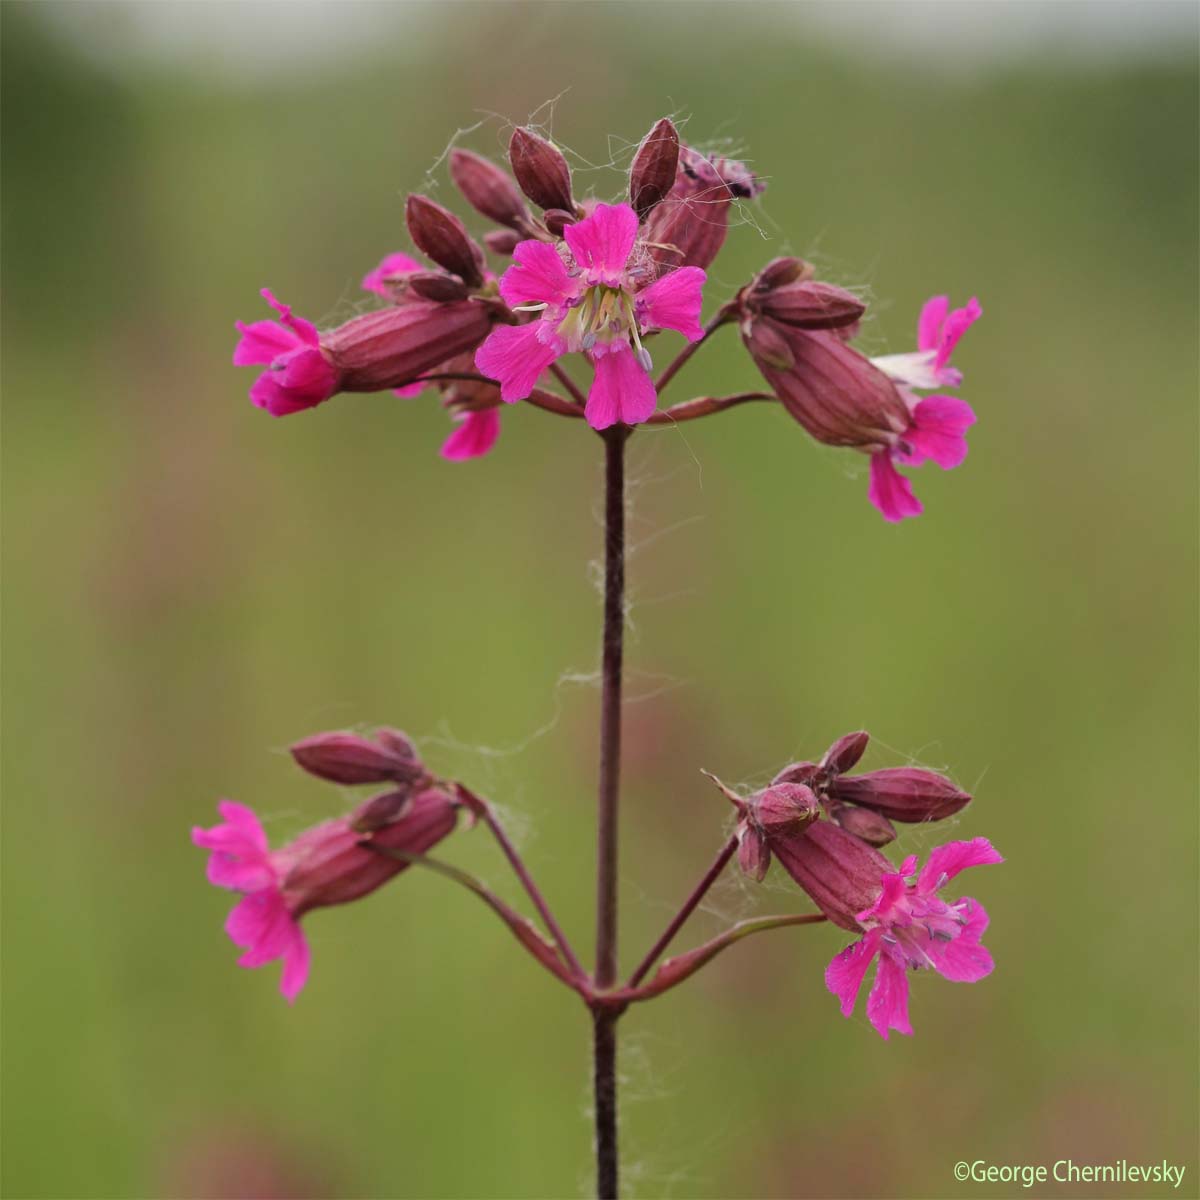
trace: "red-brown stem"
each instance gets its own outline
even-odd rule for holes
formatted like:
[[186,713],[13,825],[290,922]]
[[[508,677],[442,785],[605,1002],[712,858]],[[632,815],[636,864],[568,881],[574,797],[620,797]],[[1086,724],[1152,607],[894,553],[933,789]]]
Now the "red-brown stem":
[[550,371],[580,407],[586,406],[586,397],[577,384],[573,381],[568,373],[557,362],[550,366]]
[[564,933],[530,874],[523,861],[496,817],[490,804],[485,803],[483,818],[540,916],[548,932],[577,980],[586,980],[586,973]]
[[773,401],[777,399],[772,393],[760,392],[744,392],[722,397],[697,397],[653,413],[645,423],[652,426],[667,425],[675,425],[702,417],[718,413],[751,401]]
[[737,850],[738,840],[736,834],[728,839],[705,874],[693,889],[666,928],[628,980],[627,987],[636,988],[694,911]]
[[[631,430],[618,424],[605,431],[605,561],[597,847],[597,917],[595,987],[609,989],[617,979],[618,845],[623,639],[625,615],[625,445]],[[616,1093],[616,1024],[621,1011],[607,1006],[593,1008],[594,1040],[595,1147],[597,1167],[597,1194],[600,1200],[615,1200],[618,1190],[617,1098]]]
[[723,307],[705,325],[702,337],[695,342],[689,343],[659,376],[655,382],[655,388],[659,395],[679,371],[719,327],[733,320],[732,313]]

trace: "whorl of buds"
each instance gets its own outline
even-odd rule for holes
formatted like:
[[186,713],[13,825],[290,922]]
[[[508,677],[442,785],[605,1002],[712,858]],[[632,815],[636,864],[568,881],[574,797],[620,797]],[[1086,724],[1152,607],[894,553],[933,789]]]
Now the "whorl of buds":
[[679,134],[670,119],[665,117],[658,121],[641,142],[632,160],[630,171],[630,202],[641,221],[669,194],[675,182],[680,151]]
[[561,151],[548,140],[524,127],[517,127],[513,132],[509,146],[509,157],[514,176],[525,195],[542,209],[561,209],[573,213],[576,208],[572,194],[570,168]]
[[346,785],[391,782],[410,784],[424,777],[426,772],[410,740],[401,731],[381,729],[375,732],[373,740],[353,733],[335,732],[317,734],[301,740],[291,746],[290,751],[297,764],[311,774],[326,781]]
[[454,183],[471,206],[489,219],[519,232],[529,223],[529,213],[520,192],[508,174],[487,158],[467,150],[454,147],[449,155],[449,172]]
[[415,245],[438,265],[458,276],[471,288],[479,287],[483,281],[484,258],[482,251],[470,236],[457,216],[421,194],[412,194],[407,198],[405,213],[409,232]]

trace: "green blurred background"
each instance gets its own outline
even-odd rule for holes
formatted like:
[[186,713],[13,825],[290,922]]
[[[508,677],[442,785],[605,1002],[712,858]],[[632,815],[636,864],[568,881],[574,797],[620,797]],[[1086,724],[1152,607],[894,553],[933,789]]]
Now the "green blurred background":
[[[803,5],[3,5],[5,474],[4,1194],[15,1197],[133,1196],[560,1197],[591,1187],[587,1023],[579,1005],[517,953],[496,921],[469,894],[417,872],[354,908],[317,913],[308,923],[316,967],[293,1009],[277,995],[277,968],[242,973],[221,929],[227,898],[206,884],[188,833],[225,794],[255,805],[274,838],[345,809],[353,797],[299,774],[283,749],[298,736],[357,723],[396,723],[420,738],[428,761],[485,789],[508,813],[537,876],[571,932],[590,944],[598,620],[598,442],[580,427],[522,408],[506,411],[499,448],[487,460],[452,466],[437,458],[448,422],[433,398],[341,397],[314,413],[275,422],[246,401],[253,374],[230,367],[234,320],[267,316],[258,288],[328,323],[361,304],[356,281],[385,251],[407,248],[401,201],[419,187],[455,205],[443,168],[435,165],[454,132],[480,123],[460,144],[497,155],[507,124],[535,115],[572,149],[580,189],[616,196],[629,147],[664,112],[686,115],[692,140],[744,153],[771,186],[740,219],[712,273],[711,305],[773,254],[813,256],[826,276],[877,297],[865,341],[876,352],[909,348],[920,303],[935,292],[980,296],[986,317],[963,342],[964,392],[980,416],[963,469],[924,469],[925,517],[891,528],[866,503],[865,460],[815,446],[780,411],[754,406],[631,443],[636,549],[623,829],[623,962],[630,967],[712,855],[728,816],[723,800],[696,773],[752,784],[855,727],[874,733],[867,768],[916,761],[946,769],[978,796],[948,836],[988,835],[1008,858],[971,889],[990,911],[997,971],[974,988],[918,977],[911,1002],[916,1037],[882,1043],[860,1015],[845,1022],[823,988],[826,961],[846,940],[830,927],[781,931],[735,948],[685,988],[623,1023],[625,1177],[630,1195],[674,1197],[1130,1195],[1130,1187],[958,1185],[958,1159],[1006,1163],[1162,1161],[1187,1165],[1183,1188],[1139,1187],[1137,1195],[1197,1195],[1196,76],[1192,6],[1178,6],[1177,54],[1133,45],[1156,10],[1128,6],[1132,52],[1077,53],[1072,41],[1038,37],[1043,6],[943,6],[921,27],[897,30],[901,5],[832,19]],[[776,872],[764,893],[731,877],[679,945],[697,941],[730,920],[807,902]],[[674,392],[735,391],[758,382],[734,335],[694,360]],[[517,901],[500,860],[483,832],[462,833],[443,851]],[[950,35],[976,24],[1006,55],[972,57]],[[1085,49],[1094,23],[1122,6],[1070,6]],[[922,853],[946,831],[907,830],[895,850]]]

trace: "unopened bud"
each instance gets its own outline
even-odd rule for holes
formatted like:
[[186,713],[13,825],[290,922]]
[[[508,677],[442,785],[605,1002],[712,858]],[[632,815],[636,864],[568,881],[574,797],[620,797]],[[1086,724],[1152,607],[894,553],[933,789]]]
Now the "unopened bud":
[[406,201],[406,219],[410,235],[418,248],[440,266],[457,275],[471,288],[482,285],[484,261],[482,251],[468,234],[460,219],[453,213],[420,194],[411,194]]
[[413,762],[419,762],[419,756],[415,745],[408,735],[397,729],[386,727],[379,727],[374,732],[375,740],[388,751],[400,759]]
[[811,279],[814,274],[814,268],[804,260],[793,257],[781,257],[773,260],[756,276],[752,286],[755,293],[765,292],[778,287]]
[[941,820],[958,812],[971,800],[971,796],[957,787],[951,780],[935,772],[917,768],[890,768],[855,776],[844,776],[833,781],[827,790],[830,797],[871,809],[892,820],[910,823]]
[[412,292],[424,299],[437,302],[448,302],[466,299],[469,293],[467,286],[459,277],[441,272],[418,272],[406,277],[405,282]]
[[771,855],[767,841],[762,831],[748,822],[742,822],[738,829],[738,861],[740,869],[747,875],[759,882],[764,879],[769,868]]
[[780,784],[799,784],[811,787],[820,774],[821,770],[819,764],[805,761],[789,765],[777,774],[772,781],[772,786]]
[[844,805],[835,809],[832,815],[837,824],[851,834],[872,846],[878,847],[886,845],[895,840],[897,836],[896,830],[887,818],[871,810],[848,805]]
[[562,209],[549,209],[543,215],[543,221],[548,231],[555,237],[562,237],[565,227],[576,222],[575,214]]
[[492,253],[503,256],[510,256],[517,245],[522,239],[521,235],[512,230],[505,229],[491,231],[484,234],[484,243]]
[[452,180],[466,199],[478,212],[496,222],[516,230],[520,229],[529,221],[529,214],[519,190],[506,172],[486,158],[467,150],[456,148],[451,150],[449,158],[449,169]]
[[411,799],[411,791],[406,790],[382,793],[366,801],[353,812],[350,819],[350,827],[355,831],[361,833],[373,833],[396,821],[408,806]]
[[802,835],[804,831],[821,814],[818,802],[809,787],[800,784],[784,782],[772,785],[750,798],[749,805],[750,818],[761,829],[772,846],[780,838],[792,838]]
[[817,281],[806,280],[772,288],[758,303],[762,313],[785,324],[805,329],[832,329],[855,325],[865,313],[865,306],[854,294],[833,285]]
[[744,335],[745,344],[760,370],[764,368],[779,372],[789,372],[794,365],[795,359],[790,343],[777,325],[770,321],[759,319],[750,324],[749,333]]
[[385,744],[379,744],[357,734],[336,732],[318,734],[301,740],[290,747],[293,758],[307,772],[327,781],[347,785],[393,781],[410,783],[423,775],[424,769],[414,754],[403,754]]
[[844,735],[834,742],[823,757],[820,765],[822,773],[828,778],[840,775],[855,766],[864,753],[869,741],[869,734],[863,730]]
[[847,930],[859,931],[857,914],[871,907],[880,894],[884,875],[893,873],[893,868],[885,857],[861,840],[831,822],[818,821],[810,825],[803,836],[771,842],[771,849],[786,870],[832,922]]
[[517,181],[525,195],[542,209],[560,209],[574,213],[575,207],[572,195],[570,168],[561,151],[549,141],[523,127],[517,127],[513,132],[509,147],[510,164]]
[[661,118],[641,142],[632,161],[630,171],[630,201],[639,218],[644,220],[648,213],[668,195],[675,182],[680,146],[677,130],[669,118]]

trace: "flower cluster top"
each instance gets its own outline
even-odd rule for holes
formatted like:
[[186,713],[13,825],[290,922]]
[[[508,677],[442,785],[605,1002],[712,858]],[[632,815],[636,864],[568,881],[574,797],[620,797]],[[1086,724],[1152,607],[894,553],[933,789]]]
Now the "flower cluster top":
[[[323,332],[263,290],[278,318],[238,325],[234,364],[265,367],[249,391],[253,402],[276,417],[311,409],[340,392],[389,392],[408,397],[434,385],[457,424],[441,451],[456,462],[487,454],[497,442],[502,405],[523,401],[559,415],[581,417],[595,430],[695,419],[750,399],[776,401],[814,440],[869,455],[869,499],[888,521],[899,521],[923,510],[901,470],[932,461],[946,470],[963,462],[973,410],[953,394],[963,376],[949,361],[964,331],[982,314],[977,300],[954,309],[945,295],[929,300],[917,321],[917,350],[870,359],[853,346],[865,308],[856,294],[813,278],[813,269],[799,258],[775,259],[701,324],[706,272],[724,244],[735,205],[757,196],[764,186],[742,163],[706,155],[681,142],[672,121],[663,118],[645,136],[632,160],[626,201],[611,203],[575,198],[569,164],[556,145],[528,128],[515,129],[508,148],[512,176],[484,157],[456,147],[449,157],[450,176],[469,205],[497,226],[478,242],[454,213],[420,194],[407,198],[408,233],[432,268],[401,252],[387,254],[361,285],[387,305]],[[768,390],[721,398],[705,397],[659,410],[659,394],[698,345],[723,325],[735,325]],[[655,377],[651,348],[662,331],[676,331],[687,341],[680,355]],[[588,375],[582,387],[565,368],[573,358]],[[509,263],[493,272],[488,253]]]

